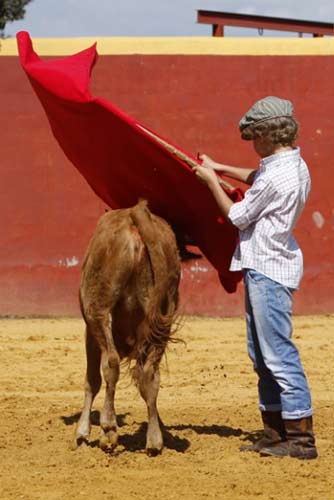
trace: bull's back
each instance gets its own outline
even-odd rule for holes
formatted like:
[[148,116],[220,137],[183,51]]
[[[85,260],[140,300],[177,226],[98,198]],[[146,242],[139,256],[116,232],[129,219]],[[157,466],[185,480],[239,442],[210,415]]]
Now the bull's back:
[[86,298],[99,292],[102,296],[107,295],[106,299],[110,302],[111,299],[110,294],[120,295],[118,290],[123,290],[135,270],[137,261],[144,255],[145,247],[139,234],[131,218],[130,209],[118,210],[108,212],[101,217],[88,247],[84,260],[82,268],[80,289],[81,295],[84,294]]
[[145,202],[140,202],[133,208],[116,210],[105,213],[100,219],[90,242],[82,265],[81,282],[81,288],[90,288],[95,289],[99,283],[103,287],[106,279],[110,280],[116,277],[123,279],[128,278],[133,274],[133,278],[144,271],[149,264],[153,281],[165,281],[168,275],[172,279],[180,275],[180,262],[174,233],[168,223],[163,219],[153,214],[149,211]]

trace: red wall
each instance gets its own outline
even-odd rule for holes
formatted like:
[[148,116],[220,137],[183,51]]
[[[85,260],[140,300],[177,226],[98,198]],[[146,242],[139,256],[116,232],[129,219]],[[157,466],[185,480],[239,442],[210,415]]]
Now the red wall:
[[[299,144],[312,174],[312,193],[296,231],[296,236],[304,252],[305,271],[301,289],[295,296],[295,313],[334,313],[334,204],[332,194],[334,172],[334,98],[333,94],[334,58],[330,56],[134,56],[101,56],[93,73],[92,92],[109,100],[150,127],[191,152],[206,152],[222,162],[251,167],[257,166],[257,158],[250,143],[240,140],[237,125],[241,116],[257,99],[267,95],[278,95],[292,100],[301,126]],[[1,218],[0,249],[0,315],[65,315],[78,313],[77,292],[81,260],[96,221],[106,208],[64,156],[53,137],[43,111],[16,57],[0,57],[0,110],[1,149],[0,214]],[[243,290],[240,284],[238,293],[229,296],[220,286],[215,273],[205,259],[184,265],[181,289],[183,311],[194,314],[225,315],[238,315],[243,313]]]

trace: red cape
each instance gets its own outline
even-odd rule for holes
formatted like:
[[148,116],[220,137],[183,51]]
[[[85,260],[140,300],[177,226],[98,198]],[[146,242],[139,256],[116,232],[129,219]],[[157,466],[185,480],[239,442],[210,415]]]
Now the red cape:
[[[177,157],[141,128],[142,125],[102,98],[92,96],[89,90],[90,73],[97,59],[96,44],[72,56],[44,61],[34,52],[29,34],[25,32],[18,32],[17,39],[21,63],[46,113],[54,135],[65,154],[84,177],[97,195],[112,208],[124,208],[136,204],[139,198],[147,199],[151,210],[190,236],[217,271],[225,291],[234,292],[242,274],[228,271],[238,237],[237,229],[221,217],[217,206],[207,188],[196,179],[189,165]],[[225,190],[233,201],[240,201],[243,196],[241,189]]]

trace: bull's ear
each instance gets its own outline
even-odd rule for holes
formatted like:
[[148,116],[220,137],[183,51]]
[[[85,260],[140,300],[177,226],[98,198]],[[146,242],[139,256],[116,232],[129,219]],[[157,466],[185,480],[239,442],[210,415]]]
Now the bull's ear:
[[193,253],[195,252],[189,251],[185,246],[181,247],[178,247],[181,260],[183,262],[191,260],[200,259],[202,258],[202,255],[198,253]]
[[175,224],[170,224],[174,232],[179,253],[182,262],[194,259],[198,259],[202,258],[202,255],[198,253],[195,253],[187,249],[187,245],[196,246],[195,241],[187,234]]

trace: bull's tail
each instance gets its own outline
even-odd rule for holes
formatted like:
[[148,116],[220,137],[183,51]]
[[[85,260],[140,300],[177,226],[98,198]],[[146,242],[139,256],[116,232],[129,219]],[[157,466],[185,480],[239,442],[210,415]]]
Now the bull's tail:
[[[131,217],[146,247],[151,265],[153,283],[153,287],[151,291],[147,308],[148,336],[139,349],[145,351],[147,346],[154,345],[161,358],[161,356],[168,342],[177,340],[171,336],[171,332],[172,326],[176,326],[178,297],[178,288],[180,276],[180,260],[176,244],[175,236],[171,228],[164,220],[152,215],[147,206],[147,201],[140,201],[131,211]],[[147,354],[144,351],[139,354]]]

